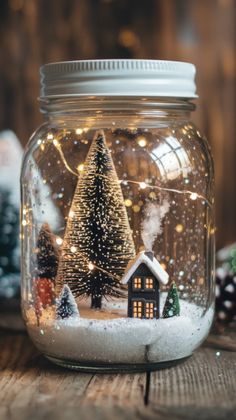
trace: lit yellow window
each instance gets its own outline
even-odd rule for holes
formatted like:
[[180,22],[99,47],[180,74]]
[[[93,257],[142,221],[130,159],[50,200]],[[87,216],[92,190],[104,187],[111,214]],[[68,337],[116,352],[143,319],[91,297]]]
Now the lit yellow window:
[[154,302],[146,302],[145,309],[146,318],[154,318]]
[[142,282],[140,277],[136,277],[138,278],[134,278],[133,285],[135,289],[141,289],[142,285]]
[[146,278],[145,283],[145,288],[148,289],[153,289],[154,287],[154,283],[153,278]]
[[133,301],[133,317],[138,318],[142,318],[143,310],[143,302],[141,301]]

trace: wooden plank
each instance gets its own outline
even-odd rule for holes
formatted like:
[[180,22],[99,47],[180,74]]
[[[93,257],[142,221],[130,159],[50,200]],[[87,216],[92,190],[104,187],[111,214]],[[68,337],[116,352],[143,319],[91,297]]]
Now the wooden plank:
[[150,391],[148,405],[144,401],[147,379],[146,374],[110,374],[98,375],[82,374],[57,367],[50,363],[39,354],[26,335],[1,333],[0,338],[0,420],[32,420],[55,419],[59,420],[79,418],[81,420],[99,419],[103,420],[150,419],[162,420],[167,418],[179,420],[184,419],[188,420],[201,418],[201,420],[222,419],[228,417],[235,418],[236,372],[236,352],[228,352],[217,349],[202,348],[184,363],[171,368],[154,372],[150,376]]
[[149,407],[153,414],[165,417],[167,412],[171,419],[194,419],[199,417],[209,419],[222,419],[231,413],[235,415],[236,403],[235,399],[236,391],[236,354],[232,352],[220,351],[206,348],[202,348],[184,363],[172,368],[156,372],[151,375],[149,402]]
[[96,405],[102,404],[107,401],[108,397],[112,401],[118,405],[127,405],[125,406],[141,405],[144,403],[144,399],[146,382],[146,374],[136,374],[113,374],[95,375],[92,379],[84,394],[83,403],[88,404],[91,402]]
[[79,415],[80,419],[111,419],[131,419],[136,418],[137,406],[144,406],[144,400],[146,380],[146,374],[97,375],[83,374],[54,366],[39,354],[25,334],[11,334],[1,333],[0,338],[0,420],[10,419],[25,420],[34,418],[36,420],[48,418],[56,419],[74,419]]
[[208,337],[207,342],[208,347],[212,347],[216,349],[220,349],[225,350],[236,352],[236,334],[233,335],[233,337],[231,337],[227,335],[215,335],[212,334]]
[[78,407],[80,398],[91,379],[93,375],[87,374],[79,374],[73,371],[69,371],[55,366],[39,355],[27,336],[22,334],[0,334],[0,408],[1,406],[0,416],[1,420],[6,415],[11,414],[11,418],[15,418],[18,412],[21,412],[24,419],[32,417],[33,412],[35,419],[43,417],[43,413],[57,412],[62,407]]

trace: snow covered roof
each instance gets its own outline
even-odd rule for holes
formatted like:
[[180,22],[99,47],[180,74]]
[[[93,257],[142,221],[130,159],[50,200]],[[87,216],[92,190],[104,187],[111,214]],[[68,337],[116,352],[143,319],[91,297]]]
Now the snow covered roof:
[[122,284],[127,284],[131,277],[139,266],[143,263],[149,268],[152,273],[161,283],[165,285],[168,283],[169,277],[168,273],[165,271],[155,257],[153,255],[153,259],[149,258],[146,254],[145,251],[141,251],[135,258],[131,260],[127,267],[123,277],[121,281]]

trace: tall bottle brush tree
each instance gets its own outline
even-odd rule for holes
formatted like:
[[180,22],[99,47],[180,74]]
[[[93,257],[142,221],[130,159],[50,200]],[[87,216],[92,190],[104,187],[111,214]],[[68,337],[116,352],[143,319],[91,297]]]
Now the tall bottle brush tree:
[[128,220],[121,188],[110,152],[106,143],[104,131],[96,132],[85,162],[83,172],[78,180],[68,218],[59,264],[57,280],[57,287],[58,291],[62,288],[63,284],[67,283],[75,296],[87,295],[91,297],[91,308],[102,308],[102,297],[119,297],[123,295],[119,281],[129,261],[135,254],[135,249],[131,231]]

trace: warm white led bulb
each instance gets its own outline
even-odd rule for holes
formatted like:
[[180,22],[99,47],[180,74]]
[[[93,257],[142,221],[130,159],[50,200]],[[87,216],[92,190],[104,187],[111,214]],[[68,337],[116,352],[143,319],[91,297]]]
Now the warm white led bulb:
[[191,193],[190,198],[192,200],[196,200],[198,198],[198,194],[196,193]]
[[75,130],[77,135],[81,135],[83,133],[83,129],[79,128],[78,128]]
[[138,143],[140,147],[145,147],[147,143],[146,139],[144,137],[140,137],[138,140]]
[[89,270],[93,270],[94,269],[94,265],[90,262],[88,265]]
[[145,189],[147,185],[145,182],[140,182],[139,185],[141,189]]
[[62,245],[63,241],[62,238],[58,237],[56,238],[56,242],[58,245]]

